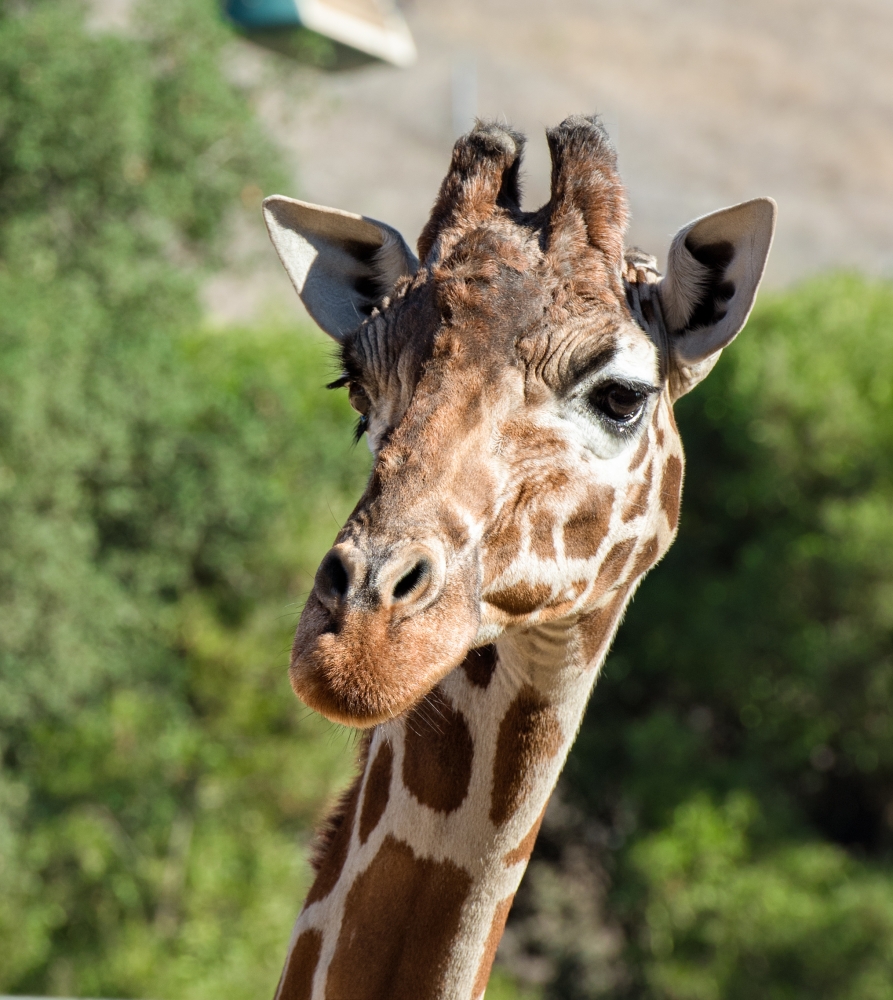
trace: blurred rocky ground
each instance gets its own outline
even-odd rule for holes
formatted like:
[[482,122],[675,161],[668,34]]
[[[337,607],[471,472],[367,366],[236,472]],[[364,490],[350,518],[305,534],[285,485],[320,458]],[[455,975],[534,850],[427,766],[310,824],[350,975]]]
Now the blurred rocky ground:
[[[526,169],[528,205],[536,206],[547,198],[549,162],[542,130],[572,113],[600,111],[616,142],[632,205],[630,241],[662,256],[674,231],[698,214],[757,195],[771,194],[780,204],[779,228],[766,280],[775,287],[832,267],[888,276],[893,270],[893,8],[883,0],[753,0],[745,5],[731,0],[628,0],[622,4],[608,0],[411,0],[402,5],[419,49],[418,63],[406,71],[371,62],[329,72],[309,68],[246,41],[233,46],[229,72],[256,87],[256,100],[267,129],[284,152],[292,172],[289,195],[370,215],[394,224],[414,243],[445,170],[455,135],[475,115],[505,118],[529,135]],[[298,309],[258,220],[234,232],[228,265],[205,289],[206,307],[217,322],[250,320],[263,312]],[[247,186],[245,200],[258,200],[260,193]],[[127,0],[104,0],[111,9]]]

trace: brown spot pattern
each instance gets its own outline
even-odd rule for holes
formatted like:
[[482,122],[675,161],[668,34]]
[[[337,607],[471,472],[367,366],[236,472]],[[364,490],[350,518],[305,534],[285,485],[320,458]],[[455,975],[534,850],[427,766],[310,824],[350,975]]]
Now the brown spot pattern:
[[637,450],[629,467],[629,471],[635,471],[644,460],[648,451],[649,443],[649,439],[647,430],[643,435]]
[[630,538],[615,544],[607,554],[600,568],[597,583],[599,589],[604,592],[614,585],[620,577],[636,544],[636,538]]
[[381,819],[388,803],[393,763],[393,751],[388,741],[384,739],[368,771],[358,829],[360,843],[364,844]]
[[678,434],[678,427],[675,419],[674,410],[672,404],[667,401],[663,408],[666,413],[668,422],[672,430]]
[[298,937],[292,950],[284,973],[279,1000],[310,1000],[312,993],[313,978],[319,961],[323,940],[321,931],[313,929],[304,932]]
[[432,1000],[443,997],[443,982],[453,944],[459,929],[461,911],[473,882],[468,872],[449,861],[436,861],[416,856],[410,846],[388,835],[368,868],[358,876],[347,896],[342,925],[328,974],[325,993],[327,1000]]
[[472,1000],[476,1000],[486,988],[497,949],[505,928],[505,924],[513,902],[514,894],[512,894],[497,905],[485,945],[472,990]]
[[466,522],[454,512],[443,506],[440,512],[440,525],[445,535],[455,550],[460,550],[466,546],[469,539],[468,528]]
[[511,520],[499,526],[486,540],[487,556],[485,563],[486,575],[484,581],[485,585],[497,578],[513,564],[519,552],[521,543],[521,533],[517,525]]
[[551,597],[552,589],[549,584],[539,584],[533,585],[526,582],[522,582],[512,587],[498,591],[485,597],[486,602],[510,615],[526,615],[535,612]]
[[532,768],[558,754],[562,744],[562,732],[555,710],[533,686],[525,684],[513,700],[500,724],[496,749],[491,796],[490,819],[497,827],[510,819],[530,792],[533,784]]
[[604,607],[599,608],[580,618],[578,625],[582,650],[584,658],[587,662],[592,662],[602,653],[612,632],[626,600],[628,589],[623,587]]
[[[567,487],[570,482],[570,476],[562,470],[552,470],[547,474],[524,481],[509,500],[503,505],[496,523],[486,542],[488,552],[486,584],[495,579],[513,563],[522,548],[520,524],[523,516],[528,515],[530,526],[530,550],[545,562],[555,558],[555,550],[553,536],[553,516],[548,507],[548,499]],[[531,426],[523,438],[526,449],[537,449],[537,443],[533,438],[541,431]]]
[[615,490],[606,486],[597,486],[590,489],[585,502],[568,520],[564,526],[564,543],[566,556],[572,558],[590,558],[596,554],[609,529]]
[[457,810],[466,797],[471,777],[474,748],[471,733],[464,717],[436,687],[406,718],[405,751],[403,761],[403,781],[409,791],[420,803],[440,812],[447,813]]
[[521,841],[516,848],[506,854],[503,859],[504,864],[509,867],[528,860],[531,854],[541,825],[543,821],[548,803],[547,803],[538,817],[533,824],[528,832]]
[[[643,546],[637,555],[627,582],[605,606],[580,617],[578,625],[583,655],[587,662],[595,660],[603,652],[608,640],[612,633],[629,593],[629,585],[634,582],[655,563],[660,555],[660,545],[657,536],[652,536]],[[624,565],[628,556],[628,552],[623,558]]]
[[553,536],[553,522],[551,518],[541,514],[531,528],[530,546],[533,553],[543,561],[549,561],[554,559],[556,555]]
[[675,530],[677,528],[681,498],[682,470],[682,462],[677,456],[671,455],[667,460],[665,465],[660,489],[661,505],[667,517],[671,530]]
[[470,650],[462,664],[462,668],[471,683],[482,689],[486,689],[489,685],[497,664],[497,655],[496,648],[493,644]]
[[328,847],[322,858],[316,878],[305,900],[305,907],[328,896],[337,883],[347,857],[360,789],[359,777],[346,795],[341,813],[337,817],[337,827],[331,832]]
[[646,511],[653,478],[653,462],[649,462],[644,475],[644,479],[628,493],[622,515],[622,522],[629,522]]
[[636,557],[630,578],[630,582],[634,581],[654,565],[660,553],[658,538],[653,535],[644,545]]

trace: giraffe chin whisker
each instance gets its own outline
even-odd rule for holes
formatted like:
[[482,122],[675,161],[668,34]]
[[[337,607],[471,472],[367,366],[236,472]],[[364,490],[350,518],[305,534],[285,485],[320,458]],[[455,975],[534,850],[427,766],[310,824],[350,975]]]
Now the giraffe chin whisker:
[[337,623],[315,595],[311,595],[300,621],[292,650],[289,672],[291,687],[301,701],[331,721],[355,728],[368,728],[397,717],[420,702],[440,680],[462,663],[474,640],[477,629],[477,614],[461,599],[462,587],[418,615],[401,619],[388,608],[353,610],[343,613]]

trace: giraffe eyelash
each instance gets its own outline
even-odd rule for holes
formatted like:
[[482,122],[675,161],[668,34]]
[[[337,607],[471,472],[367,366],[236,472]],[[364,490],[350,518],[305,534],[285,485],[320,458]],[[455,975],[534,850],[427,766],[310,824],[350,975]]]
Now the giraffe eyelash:
[[364,414],[359,416],[358,420],[356,422],[353,433],[353,443],[357,445],[368,429],[369,423],[368,416]]

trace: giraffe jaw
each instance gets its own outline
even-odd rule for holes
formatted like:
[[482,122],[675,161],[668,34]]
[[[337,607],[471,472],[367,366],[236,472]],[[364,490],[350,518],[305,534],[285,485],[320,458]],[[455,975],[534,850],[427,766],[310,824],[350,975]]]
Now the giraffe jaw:
[[462,662],[475,640],[478,629],[479,600],[471,587],[447,587],[438,600],[419,614],[401,618],[383,609],[350,611],[335,618],[313,592],[301,616],[292,649],[289,677],[293,691],[304,703],[333,722],[364,729],[389,720],[414,706],[444,677]]

